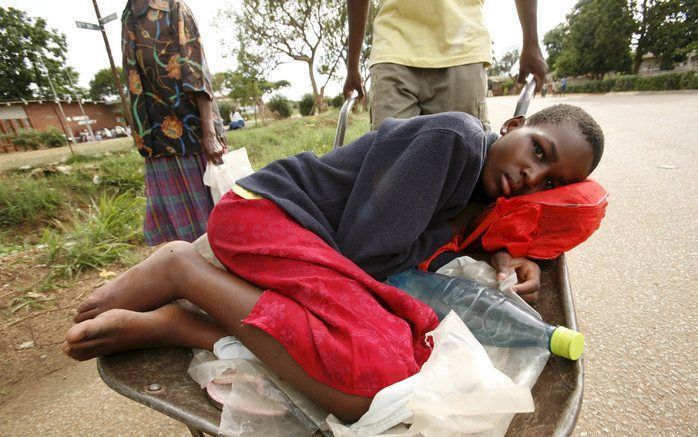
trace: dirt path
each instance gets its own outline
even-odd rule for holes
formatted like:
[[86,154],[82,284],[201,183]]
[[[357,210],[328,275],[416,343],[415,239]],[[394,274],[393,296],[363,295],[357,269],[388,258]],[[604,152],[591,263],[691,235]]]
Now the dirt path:
[[0,429],[3,436],[135,436],[139,435],[158,436],[190,436],[186,427],[178,422],[115,393],[100,381],[94,360],[87,362],[69,365],[36,381],[14,387],[4,403],[0,408]]

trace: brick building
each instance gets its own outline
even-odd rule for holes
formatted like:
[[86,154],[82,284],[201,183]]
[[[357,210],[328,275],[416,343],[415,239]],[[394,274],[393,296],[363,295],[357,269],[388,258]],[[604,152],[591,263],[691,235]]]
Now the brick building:
[[[60,101],[67,120],[61,120],[60,111],[56,102],[52,100],[34,100],[28,101],[0,102],[0,134],[15,134],[21,129],[32,129],[43,130],[49,127],[54,127],[65,133],[68,128],[76,137],[81,130],[85,129],[85,118],[89,120],[93,129],[113,128],[117,125],[126,125],[123,117],[118,114],[120,107],[120,102],[112,103],[87,101],[83,102],[85,117],[76,101]],[[0,152],[15,150],[14,146],[7,139],[0,138]]]

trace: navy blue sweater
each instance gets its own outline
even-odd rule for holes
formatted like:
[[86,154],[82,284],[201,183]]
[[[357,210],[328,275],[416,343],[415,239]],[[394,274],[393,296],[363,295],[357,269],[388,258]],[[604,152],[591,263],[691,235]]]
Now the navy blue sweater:
[[368,133],[351,143],[320,157],[308,152],[276,161],[253,174],[236,182],[241,186],[273,201],[303,226],[319,236],[330,245],[378,280],[419,264],[453,236],[449,222],[463,210],[473,193],[489,147],[496,139],[496,135],[484,132],[481,122],[468,114],[452,112],[401,120],[386,119],[377,131]]

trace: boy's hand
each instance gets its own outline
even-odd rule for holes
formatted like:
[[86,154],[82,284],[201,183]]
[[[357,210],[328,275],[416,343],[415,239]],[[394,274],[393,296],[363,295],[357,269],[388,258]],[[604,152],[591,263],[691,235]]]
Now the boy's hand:
[[497,280],[500,281],[505,279],[515,270],[519,280],[518,284],[512,287],[512,290],[521,296],[526,302],[533,303],[537,299],[540,286],[541,271],[538,265],[534,262],[525,258],[513,258],[507,251],[498,251],[492,257],[491,264],[497,272]]

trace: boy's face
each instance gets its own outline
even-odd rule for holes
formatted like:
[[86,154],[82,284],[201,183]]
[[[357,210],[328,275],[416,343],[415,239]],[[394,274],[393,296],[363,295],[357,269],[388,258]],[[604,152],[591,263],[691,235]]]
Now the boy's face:
[[481,180],[485,193],[492,199],[504,196],[508,197],[521,195],[582,181],[589,175],[593,160],[592,148],[579,129],[572,124],[558,125],[543,123],[533,126],[525,126],[523,117],[509,119],[502,128],[502,136],[490,148],[481,175]]

